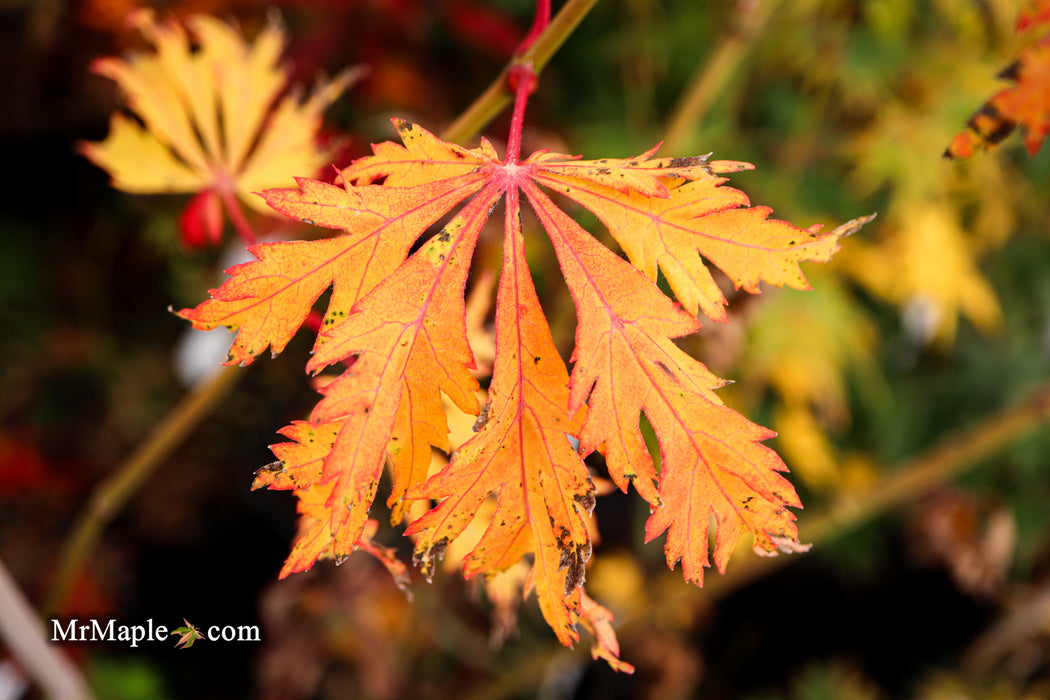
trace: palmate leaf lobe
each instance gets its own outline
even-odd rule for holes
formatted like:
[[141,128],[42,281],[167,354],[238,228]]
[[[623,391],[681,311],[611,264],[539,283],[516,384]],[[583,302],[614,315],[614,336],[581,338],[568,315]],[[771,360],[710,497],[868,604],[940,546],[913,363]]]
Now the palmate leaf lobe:
[[538,300],[524,256],[524,243],[517,220],[517,191],[508,190],[504,269],[497,298],[496,323],[497,356],[489,396],[491,402],[487,420],[476,436],[460,447],[447,467],[421,486],[416,496],[443,499],[440,504],[409,527],[408,534],[417,534],[417,561],[427,576],[433,567],[434,552],[461,533],[490,493],[499,492],[498,511],[478,545],[465,559],[464,573],[468,578],[478,573],[504,570],[530,552],[535,558],[530,584],[537,588],[542,613],[565,645],[577,640],[575,627],[579,614],[579,588],[591,549],[581,510],[593,488],[578,452],[573,449],[567,437],[578,433],[583,410],[568,412],[567,370],[556,350]]
[[[443,142],[417,126],[395,121],[404,145],[383,143],[341,172],[339,186],[300,179],[298,188],[263,192],[270,206],[295,218],[347,232],[328,240],[255,245],[256,261],[230,269],[232,277],[199,307],[179,312],[200,328],[224,325],[238,330],[229,362],[248,363],[267,347],[282,349],[326,287],[334,288],[308,370],[346,363],[309,418],[281,431],[290,441],[273,447],[279,462],[259,472],[255,486],[296,490],[304,520],[301,533],[281,575],[307,568],[320,557],[344,558],[366,537],[369,512],[385,462],[392,471],[394,519],[405,516],[405,501],[420,500],[434,506],[407,526],[416,543],[414,559],[428,578],[448,544],[463,532],[494,493],[498,506],[480,541],[464,559],[464,576],[491,575],[529,557],[533,566],[525,591],[535,590],[544,616],[564,645],[576,642],[579,621],[596,634],[596,653],[623,670],[606,610],[587,598],[582,586],[592,548],[585,517],[594,506],[594,488],[582,457],[596,449],[605,454],[614,483],[625,490],[632,484],[654,509],[645,530],[649,540],[667,532],[666,557],[672,567],[681,561],[685,578],[700,584],[710,559],[709,520],[716,522],[713,557],[721,571],[739,537],[750,532],[760,553],[801,550],[790,508],[800,505],[777,454],[761,443],[773,435],[722,404],[714,391],[725,383],[672,342],[698,329],[697,310],[722,320],[725,302],[706,265],[715,264],[740,288],[757,293],[761,282],[805,288],[799,260],[827,260],[859,221],[825,234],[769,219],[765,207],[750,208],[745,195],[726,186],[718,173],[743,170],[747,164],[698,158],[655,158],[655,149],[628,160],[585,161],[547,152],[500,161],[487,141],[473,151]],[[482,415],[465,326],[463,296],[473,249],[488,215],[501,199],[505,218],[503,256],[495,313],[496,354],[486,408],[475,433],[436,474],[427,476],[431,448],[449,450],[441,393],[469,414]],[[556,350],[527,266],[519,200],[524,194],[550,238],[577,309],[578,323],[571,375]],[[564,195],[594,212],[620,243],[630,263],[603,246],[556,206],[549,193]],[[641,437],[642,413],[653,426],[660,448],[659,469]],[[427,228],[465,202],[440,231],[419,242]],[[662,269],[681,305],[662,293],[654,281]]]
[[[347,231],[348,235],[318,240],[263,244],[249,248],[257,260],[230,269],[231,277],[219,288],[210,292],[212,298],[195,308],[179,312],[201,330],[221,326],[239,330],[230,352],[229,363],[248,364],[269,347],[279,354],[305,320],[315,302],[326,289],[333,289],[324,323],[326,328],[344,319],[358,300],[394,271],[403,260],[419,234],[464,199],[476,193],[484,183],[483,175],[471,171],[494,156],[490,147],[471,151],[454,147],[445,148],[445,161],[434,160],[437,139],[429,134],[414,139],[415,130],[406,125],[401,129],[407,146],[379,149],[388,156],[371,169],[363,159],[343,172],[344,187],[305,178],[298,179],[299,188],[266,191],[266,202],[275,210],[299,221]],[[440,162],[446,166],[432,181],[418,181],[412,173],[422,172]],[[352,186],[350,181],[386,176],[389,184]]]

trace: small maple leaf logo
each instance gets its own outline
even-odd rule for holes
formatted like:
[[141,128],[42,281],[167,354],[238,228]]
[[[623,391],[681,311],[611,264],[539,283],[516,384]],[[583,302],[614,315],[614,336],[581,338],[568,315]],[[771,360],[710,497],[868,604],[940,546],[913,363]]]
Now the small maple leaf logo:
[[195,642],[203,638],[199,629],[190,623],[184,617],[184,626],[174,629],[171,633],[172,636],[179,635],[181,636],[176,644],[176,648],[187,648],[192,647]]

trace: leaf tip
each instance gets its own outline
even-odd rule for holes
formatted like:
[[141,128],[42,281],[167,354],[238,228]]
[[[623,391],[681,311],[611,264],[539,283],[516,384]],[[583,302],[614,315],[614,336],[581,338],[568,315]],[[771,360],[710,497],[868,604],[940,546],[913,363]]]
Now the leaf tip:
[[255,471],[253,481],[251,486],[251,490],[256,490],[273,485],[277,476],[284,471],[285,463],[279,460],[261,467]]
[[871,214],[853,219],[841,225],[832,231],[830,235],[838,238],[852,235],[858,231],[877,217],[877,212]]
[[418,548],[414,551],[412,558],[413,564],[418,568],[428,583],[432,583],[434,571],[436,563],[442,560],[445,554],[449,541],[447,538],[441,538],[428,547]]
[[796,538],[785,535],[769,535],[768,533],[763,537],[756,537],[753,549],[756,554],[763,557],[771,557],[776,556],[782,553],[787,554],[804,553],[810,551],[812,547],[812,543],[801,544]]

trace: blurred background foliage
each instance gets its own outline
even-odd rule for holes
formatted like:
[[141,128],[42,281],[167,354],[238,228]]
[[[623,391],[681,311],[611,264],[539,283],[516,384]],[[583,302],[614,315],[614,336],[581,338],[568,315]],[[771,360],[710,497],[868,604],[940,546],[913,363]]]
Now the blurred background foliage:
[[[251,367],[186,442],[169,456],[106,530],[61,614],[163,624],[261,624],[263,643],[70,647],[99,697],[462,698],[1037,698],[1050,696],[1050,438],[1044,427],[1025,431],[974,461],[956,454],[928,481],[906,479],[935,445],[981,435],[1006,410],[1045,385],[1050,364],[1050,152],[1027,157],[1016,135],[995,151],[954,164],[940,156],[971,113],[1003,85],[994,79],[1023,44],[1012,30],[1020,0],[601,0],[547,68],[529,110],[524,149],[549,148],[594,158],[632,156],[663,140],[662,155],[707,154],[756,164],[731,183],[794,224],[831,226],[876,211],[879,218],[849,239],[832,265],[807,268],[813,291],[768,290],[754,298],[732,292],[727,325],[711,324],[681,344],[733,382],[721,395],[753,420],[772,427],[807,508],[799,513],[802,536],[816,542],[812,553],[758,563],[744,551],[699,591],[665,568],[659,542],[642,544],[643,501],[613,492],[598,500],[602,542],[587,580],[593,596],[616,613],[623,656],[639,670],[618,677],[586,651],[559,648],[531,601],[519,610],[448,574],[429,585],[413,580],[411,604],[376,560],[362,556],[275,582],[294,532],[294,503],[286,493],[248,492],[252,472],[269,461],[274,429],[306,414],[316,395],[300,367],[309,343],[299,337],[280,358]],[[109,189],[106,176],[73,151],[77,139],[100,140],[120,99],[111,83],[86,71],[91,59],[142,46],[124,21],[136,0],[7,0],[0,5],[0,139],[9,169],[0,211],[0,560],[41,606],[54,577],[61,544],[93,490],[185,394],[172,361],[186,327],[164,309],[196,304],[221,278],[222,252],[181,248],[175,223],[186,197],[126,195]],[[327,111],[330,134],[350,137],[337,165],[394,135],[388,118],[397,114],[438,132],[474,99],[506,63],[532,19],[529,0],[173,0],[152,5],[181,18],[200,11],[235,20],[251,37],[276,6],[289,30],[288,66],[300,84],[363,62],[370,75]],[[562,351],[571,351],[574,316],[552,253],[536,231],[529,250],[540,292]],[[258,220],[273,235],[313,236],[309,229]],[[479,264],[499,262],[497,238],[479,248]],[[484,132],[499,146],[508,128],[505,114]],[[380,538],[406,556],[410,547],[384,525]]]

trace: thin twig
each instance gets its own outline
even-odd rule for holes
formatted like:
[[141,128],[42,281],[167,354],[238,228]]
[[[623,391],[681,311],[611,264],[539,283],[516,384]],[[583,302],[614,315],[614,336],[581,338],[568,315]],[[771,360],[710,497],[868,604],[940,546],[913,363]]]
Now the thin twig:
[[1050,619],[1050,582],[1045,582],[1032,590],[1025,591],[1015,600],[1009,601],[1007,609],[998,620],[971,645],[962,657],[960,665],[966,674],[973,677],[985,677],[1005,659],[1028,642],[1044,634]]
[[506,79],[511,69],[520,62],[530,62],[537,76],[598,0],[568,0],[544,31],[526,51],[512,61],[488,87],[441,135],[444,140],[462,143],[473,137],[511,102],[513,95],[507,84]]
[[[897,506],[916,500],[938,485],[942,484],[976,466],[983,459],[1050,421],[1050,384],[1046,384],[1025,399],[986,418],[976,426],[965,428],[949,435],[917,457],[892,470],[879,482],[865,489],[864,494],[843,496],[826,509],[810,516],[800,515],[800,541],[827,545]],[[714,578],[704,592],[717,597],[792,561],[792,557],[746,557],[722,577]]]
[[6,568],[0,560],[0,636],[19,664],[39,685],[46,693],[47,697],[62,700],[88,700],[92,697],[86,683],[76,668],[58,648],[48,642],[45,629]]
[[232,191],[225,190],[221,192],[221,199],[229,217],[235,229],[245,246],[255,245],[258,241],[253,228],[247,219],[238,199]]
[[537,6],[533,22],[529,31],[515,52],[516,55],[524,53],[541,36],[543,31],[549,26],[551,14],[551,0],[537,0]]
[[64,543],[59,560],[59,567],[44,604],[45,617],[53,615],[62,610],[72,583],[82,569],[87,558],[93,551],[104,528],[122,509],[130,498],[155,469],[191,432],[226,394],[237,378],[244,373],[239,367],[224,367],[187,395],[154,427],[153,431],[125,462],[120,465],[105,481],[98,485]]

